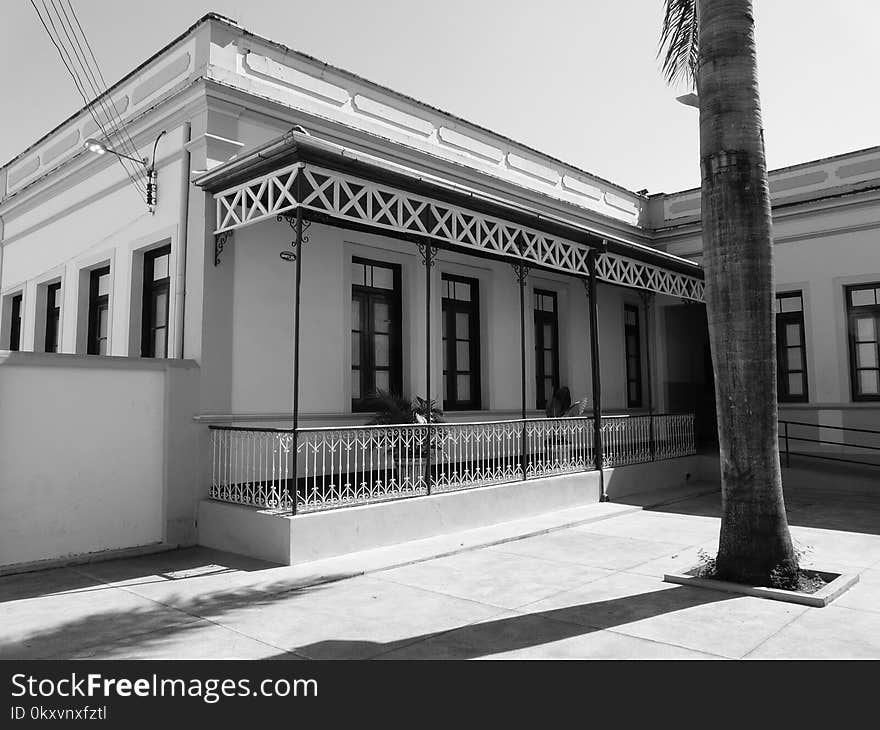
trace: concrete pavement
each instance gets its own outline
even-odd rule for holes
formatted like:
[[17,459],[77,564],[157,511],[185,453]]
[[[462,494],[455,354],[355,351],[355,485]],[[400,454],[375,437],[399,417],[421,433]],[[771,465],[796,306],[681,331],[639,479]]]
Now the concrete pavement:
[[691,568],[699,549],[717,550],[719,495],[704,488],[688,498],[643,510],[657,495],[631,499],[629,504],[595,504],[575,511],[443,538],[439,541],[355,555],[306,566],[282,567],[225,553],[196,548],[0,578],[0,658],[271,658],[275,659],[452,658],[880,658],[880,496],[796,493],[786,496],[794,538],[812,549],[807,564],[826,570],[859,573],[861,582],[826,608],[813,608],[661,582],[663,573]]

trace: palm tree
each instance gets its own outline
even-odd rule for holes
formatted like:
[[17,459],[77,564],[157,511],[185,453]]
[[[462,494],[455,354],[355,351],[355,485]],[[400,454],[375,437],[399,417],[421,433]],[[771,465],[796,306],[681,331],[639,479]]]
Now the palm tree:
[[706,307],[715,384],[721,467],[722,517],[716,575],[724,579],[760,585],[796,580],[798,567],[784,507],[778,445],[774,297],[770,203],[757,78],[753,7],[751,0],[666,0],[660,45],[663,72],[669,84],[683,80],[696,89],[699,107],[703,258],[706,282]]

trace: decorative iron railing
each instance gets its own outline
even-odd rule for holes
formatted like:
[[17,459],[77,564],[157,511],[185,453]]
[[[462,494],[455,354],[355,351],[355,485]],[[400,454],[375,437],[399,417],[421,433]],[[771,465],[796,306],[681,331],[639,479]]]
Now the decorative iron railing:
[[[281,429],[211,426],[213,464],[211,497],[218,500],[254,506],[308,512],[593,470],[595,466],[593,418],[533,419],[470,423],[450,423],[330,428]],[[695,454],[694,414],[603,417],[602,423],[603,467],[612,467]]]

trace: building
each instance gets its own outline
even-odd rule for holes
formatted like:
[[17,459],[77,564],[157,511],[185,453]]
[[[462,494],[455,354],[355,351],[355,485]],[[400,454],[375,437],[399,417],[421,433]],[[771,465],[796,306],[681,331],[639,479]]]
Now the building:
[[[202,542],[282,561],[307,559],[613,496],[644,486],[647,474],[660,485],[711,472],[712,460],[694,456],[698,440],[712,439],[713,401],[700,268],[699,191],[645,197],[475,125],[253,34],[211,13],[111,88],[100,106],[79,112],[0,169],[0,348],[0,453],[3,469],[0,568],[101,552]],[[782,418],[825,426],[800,432],[824,439],[836,427],[877,427],[879,410],[880,261],[875,235],[880,222],[880,147],[771,172],[776,248]],[[368,425],[377,389],[412,398],[429,393],[445,410],[444,422]],[[118,158],[84,148],[93,139],[146,160],[156,170],[154,206],[136,195]],[[546,418],[547,401],[564,385],[580,407],[580,418]],[[126,132],[113,132],[116,113]],[[431,492],[430,500],[399,501]],[[370,505],[356,512],[332,507]]]

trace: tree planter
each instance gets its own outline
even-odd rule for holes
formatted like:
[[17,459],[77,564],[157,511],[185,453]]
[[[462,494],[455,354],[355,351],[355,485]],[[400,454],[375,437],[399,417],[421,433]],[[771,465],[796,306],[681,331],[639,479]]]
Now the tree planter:
[[815,607],[824,607],[858,582],[859,578],[858,574],[842,574],[805,570],[806,573],[816,575],[826,581],[826,585],[811,593],[735,583],[709,577],[703,577],[687,574],[664,574],[664,582],[693,586],[732,593],[741,594]]

